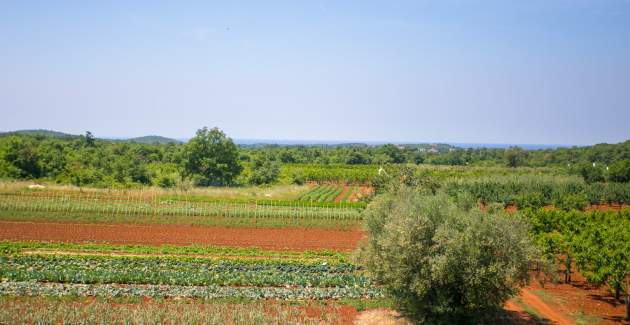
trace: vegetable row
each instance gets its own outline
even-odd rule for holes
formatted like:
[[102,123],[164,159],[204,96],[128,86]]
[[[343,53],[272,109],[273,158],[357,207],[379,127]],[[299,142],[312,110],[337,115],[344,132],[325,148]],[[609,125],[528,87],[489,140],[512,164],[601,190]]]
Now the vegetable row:
[[198,286],[216,285],[227,286],[282,286],[327,287],[347,286],[367,288],[372,284],[369,278],[356,266],[349,264],[330,265],[326,263],[316,264],[266,260],[213,260],[200,258],[164,257],[127,257],[71,255],[18,255],[0,256],[0,278],[12,281],[29,281],[89,284],[106,283],[173,285]]

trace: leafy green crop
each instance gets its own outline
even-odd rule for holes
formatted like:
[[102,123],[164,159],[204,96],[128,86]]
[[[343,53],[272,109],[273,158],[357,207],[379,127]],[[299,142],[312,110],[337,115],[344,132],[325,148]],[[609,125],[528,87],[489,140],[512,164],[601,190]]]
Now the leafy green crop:
[[0,278],[16,281],[29,281],[91,284],[100,283],[188,285],[186,286],[211,285],[236,286],[289,286],[320,287],[349,286],[368,287],[371,283],[369,279],[359,271],[358,267],[348,264],[327,265],[327,263],[315,264],[266,260],[222,260],[216,261],[198,258],[82,256],[26,255],[0,256]]

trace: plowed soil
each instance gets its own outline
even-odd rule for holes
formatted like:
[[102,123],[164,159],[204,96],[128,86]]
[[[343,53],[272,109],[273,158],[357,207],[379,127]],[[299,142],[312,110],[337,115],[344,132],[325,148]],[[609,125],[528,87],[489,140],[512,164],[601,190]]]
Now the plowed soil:
[[320,249],[343,250],[352,250],[356,248],[358,242],[364,235],[363,231],[355,230],[345,231],[308,228],[242,228],[165,225],[88,224],[72,223],[9,222],[0,220],[0,240],[30,240],[72,242],[106,242],[116,244],[134,244],[157,245],[167,244],[176,245],[186,245],[193,244],[244,247],[256,247],[283,250],[311,250]]

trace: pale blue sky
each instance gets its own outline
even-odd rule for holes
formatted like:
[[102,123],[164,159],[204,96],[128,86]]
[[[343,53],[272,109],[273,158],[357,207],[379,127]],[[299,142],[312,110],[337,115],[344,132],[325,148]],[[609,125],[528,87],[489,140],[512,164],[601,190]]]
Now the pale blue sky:
[[136,136],[154,134],[180,138],[191,136],[199,126],[218,126],[235,138],[354,140],[425,142],[539,143],[588,144],[630,139],[630,0],[453,1],[196,1],[0,1],[0,131],[40,127],[78,134],[90,129],[97,136]]

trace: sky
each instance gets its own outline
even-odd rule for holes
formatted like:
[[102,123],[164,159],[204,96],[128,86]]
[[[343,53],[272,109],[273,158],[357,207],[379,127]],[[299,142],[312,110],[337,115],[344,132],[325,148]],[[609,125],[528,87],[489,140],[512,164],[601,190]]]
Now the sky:
[[630,0],[338,1],[26,1],[0,1],[0,131],[23,129],[49,129],[78,134],[88,130],[99,137],[130,137],[154,134],[177,138],[188,138],[201,126],[218,127],[234,138],[266,139],[543,144],[575,144],[615,143],[630,139]]

